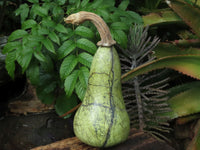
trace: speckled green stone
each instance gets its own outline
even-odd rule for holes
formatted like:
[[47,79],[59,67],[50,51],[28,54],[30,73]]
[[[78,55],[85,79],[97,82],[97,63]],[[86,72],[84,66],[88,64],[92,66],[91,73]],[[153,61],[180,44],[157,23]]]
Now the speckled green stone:
[[74,120],[74,131],[76,136],[83,142],[89,145],[97,147],[107,147],[115,145],[122,142],[126,140],[129,134],[130,126],[130,121],[128,115],[126,111],[125,106],[122,95],[120,78],[121,80],[121,71],[119,58],[117,53],[114,47],[99,47],[93,59],[92,65],[91,67],[87,90],[82,104],[76,113]]

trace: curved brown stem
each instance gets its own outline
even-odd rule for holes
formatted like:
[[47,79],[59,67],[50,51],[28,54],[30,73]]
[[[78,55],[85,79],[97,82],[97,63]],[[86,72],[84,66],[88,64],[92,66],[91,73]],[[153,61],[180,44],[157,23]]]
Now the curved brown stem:
[[67,23],[75,24],[77,25],[83,23],[83,22],[88,20],[92,22],[96,27],[100,35],[101,39],[102,40],[97,43],[98,46],[104,46],[109,47],[115,44],[116,43],[112,38],[110,31],[107,25],[102,18],[97,15],[93,13],[84,11],[81,11],[77,13],[71,15],[66,18],[64,18],[64,21]]

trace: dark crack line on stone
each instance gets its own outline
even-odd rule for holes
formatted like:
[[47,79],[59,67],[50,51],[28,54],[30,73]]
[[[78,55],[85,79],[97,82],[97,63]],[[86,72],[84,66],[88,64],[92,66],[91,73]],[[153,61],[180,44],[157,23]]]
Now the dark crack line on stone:
[[82,105],[84,104],[81,105],[85,107],[90,106],[98,106],[109,109],[111,108],[109,106],[105,106],[102,104],[94,103],[90,103],[86,105]]
[[107,133],[106,138],[103,144],[103,147],[105,147],[108,141],[108,140],[110,137],[111,127],[112,129],[113,124],[115,109],[113,103],[113,97],[112,92],[113,94],[113,89],[114,75],[115,77],[114,73],[114,69],[113,71],[114,67],[114,63],[113,52],[113,47],[111,47],[110,53],[111,51],[111,55],[112,59],[111,57],[112,64],[111,68],[112,78],[110,89],[110,104],[111,116],[111,120]]

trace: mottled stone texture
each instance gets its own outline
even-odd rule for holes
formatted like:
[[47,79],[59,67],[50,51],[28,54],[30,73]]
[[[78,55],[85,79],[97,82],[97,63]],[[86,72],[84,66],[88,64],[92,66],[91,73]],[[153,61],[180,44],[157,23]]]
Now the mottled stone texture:
[[99,47],[93,59],[89,78],[87,91],[82,104],[78,110],[75,116],[74,121],[74,131],[77,137],[83,142],[89,145],[97,147],[108,147],[122,142],[126,140],[128,136],[130,128],[130,123],[123,99],[121,89],[121,81],[120,83],[121,75],[121,71],[119,58],[117,53],[114,47]]

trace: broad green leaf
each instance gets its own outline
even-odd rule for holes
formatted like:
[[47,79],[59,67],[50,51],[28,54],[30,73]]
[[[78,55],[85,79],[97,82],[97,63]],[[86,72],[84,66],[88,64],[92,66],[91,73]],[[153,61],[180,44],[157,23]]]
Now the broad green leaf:
[[70,75],[66,77],[64,84],[66,94],[68,98],[72,95],[73,92],[78,78],[79,72],[78,70],[74,70]]
[[37,31],[38,35],[48,35],[49,33],[49,29],[43,26],[38,25],[38,30]]
[[128,25],[123,22],[115,22],[113,23],[112,23],[110,27],[114,30],[127,30],[130,28],[127,26]]
[[200,112],[200,95],[199,93],[200,87],[191,88],[190,89],[175,96],[169,99],[168,102],[169,105],[172,110],[170,113],[167,113],[171,118],[172,119],[179,117],[185,116],[193,114],[198,113]]
[[48,56],[45,56],[45,61],[40,61],[41,67],[41,69],[45,72],[54,72],[54,65],[52,60],[50,56],[46,55]]
[[46,26],[47,27],[54,28],[56,25],[56,23],[52,20],[50,16],[48,16],[42,19],[42,25]]
[[44,87],[38,87],[37,85],[36,90],[38,98],[43,102],[41,103],[48,104],[53,104],[55,100],[55,93],[54,92],[48,93],[44,92]]
[[42,17],[44,17],[48,15],[48,10],[38,5],[36,5],[34,9],[34,13]]
[[198,80],[199,81],[195,81],[186,83],[176,86],[173,87],[168,90],[169,92],[167,95],[167,97],[171,98],[177,95],[177,94],[181,94],[180,93],[188,90],[192,88],[191,87],[193,88],[200,87],[200,81]]
[[118,7],[120,9],[125,11],[127,8],[129,4],[129,0],[123,0]]
[[29,2],[34,3],[39,3],[39,0],[28,0]]
[[200,49],[198,48],[191,48],[193,47],[187,48],[179,47],[173,44],[167,43],[159,43],[153,51],[156,53],[154,55],[158,58],[160,58],[168,56],[183,55],[189,55],[187,54],[194,55],[200,55]]
[[16,55],[16,51],[12,51],[14,52],[10,52],[6,55],[6,59],[5,60],[6,66],[5,66],[8,73],[12,78],[13,79],[14,79],[15,65]]
[[199,8],[185,3],[184,0],[168,0],[167,3],[183,20],[186,24],[190,26],[195,33],[200,37],[200,17],[196,17],[199,16],[200,16],[200,10]]
[[89,68],[90,68],[93,58],[93,56],[85,52],[84,52],[78,55],[78,61],[82,64],[88,67]]
[[28,67],[32,58],[32,54],[33,50],[31,48],[27,47],[23,47],[22,52],[21,53],[17,55],[17,61],[22,68],[22,73],[24,73]]
[[21,23],[23,23],[28,16],[29,11],[29,7],[28,4],[24,3],[25,4],[21,4],[19,8],[15,11],[16,16],[20,15],[21,19]]
[[57,7],[56,5],[53,9],[53,16],[56,17],[61,16],[62,17],[64,13],[63,9],[61,8],[63,7],[61,7],[57,5]]
[[55,30],[62,33],[68,33],[68,31],[65,26],[61,24],[57,24],[55,27]]
[[73,71],[76,66],[78,62],[78,61],[75,55],[70,55],[64,59],[61,65],[60,70],[60,76],[62,80],[63,78],[63,80]]
[[89,75],[89,69],[85,67],[81,67],[80,70],[79,75],[79,79],[82,86],[82,87],[87,88],[88,81]]
[[76,48],[76,44],[73,42],[75,41],[69,40],[65,41],[58,49],[58,58],[61,59],[68,55],[69,54]]
[[81,5],[83,7],[84,7],[88,4],[89,0],[82,0]]
[[85,93],[87,89],[87,88],[82,85],[80,81],[76,83],[75,88],[76,94],[77,94],[79,99],[82,101],[83,101],[85,94]]
[[90,7],[94,9],[98,8],[100,5],[101,7],[101,5],[103,2],[103,0],[94,0],[92,3],[92,5]]
[[[132,11],[126,11],[127,15],[127,16],[132,22],[133,24],[133,22],[136,23],[140,24],[143,23],[142,17],[137,13]],[[124,19],[124,21],[125,21],[125,20]]]
[[51,41],[51,39],[50,41],[47,37],[46,39],[43,39],[42,42],[46,48],[46,49],[55,54],[55,51],[53,43]]
[[50,31],[49,35],[48,36],[51,40],[59,45],[60,45],[60,40],[56,33],[54,31]]
[[22,38],[28,34],[25,30],[19,29],[17,30],[16,30],[13,32],[11,34],[8,39],[8,42],[21,38]]
[[[45,72],[40,72],[39,79],[40,82],[39,83],[36,87],[36,90],[38,98],[43,102],[41,103],[48,104],[52,104],[55,100],[55,96],[56,94],[54,89],[54,91],[50,90],[52,89],[52,86],[48,86],[53,83],[54,84],[56,84],[52,82],[57,82],[56,78],[55,80],[56,75],[57,74],[53,72],[49,73]],[[53,91],[48,93],[47,92],[47,91]]]
[[34,27],[37,23],[35,20],[31,19],[27,20],[22,23],[22,29],[25,29],[23,30],[28,29]]
[[34,56],[40,61],[45,62],[46,61],[46,57],[43,55],[41,51],[34,51]]
[[58,5],[64,5],[66,1],[67,0],[59,0],[57,1]]
[[181,18],[175,13],[173,11],[167,10],[162,10],[159,12],[154,12],[147,15],[143,16],[142,17],[144,24],[144,26],[161,24],[165,24],[174,23],[172,24],[176,23],[180,23],[179,24],[183,22]]
[[195,78],[200,79],[200,55],[179,55],[177,56],[170,56],[161,58],[150,62],[142,65],[126,73],[121,77],[122,81],[123,82],[135,77],[139,75],[144,74],[148,72],[156,69],[165,68],[170,68],[180,72],[187,75]]
[[12,42],[8,42],[4,47],[2,53],[5,54],[11,52],[13,50],[14,50],[20,46],[21,46],[21,42],[19,41],[16,41]]
[[[63,94],[57,98],[56,101],[55,107],[56,113],[60,116],[67,112],[77,105],[77,97],[75,95],[71,95],[69,98],[65,97],[67,96]],[[65,119],[71,116],[71,114],[70,114],[66,116],[65,115]]]
[[113,30],[113,34],[114,38],[118,44],[124,48],[128,47],[127,46],[128,38],[127,40],[127,35],[121,30]]
[[54,91],[55,90],[57,86],[57,82],[55,81],[54,81],[49,84],[48,85],[45,89],[44,87],[44,92],[46,93],[50,93]]
[[92,30],[84,26],[78,26],[75,30],[75,34],[78,35],[79,35],[86,38],[94,38],[94,34]]
[[96,52],[97,48],[95,44],[87,39],[83,38],[80,39],[76,41],[78,42],[76,43],[78,48],[82,49],[92,54],[94,54]]
[[31,63],[26,72],[26,76],[27,76],[31,83],[31,84],[36,85],[39,83],[39,65],[36,63]]

